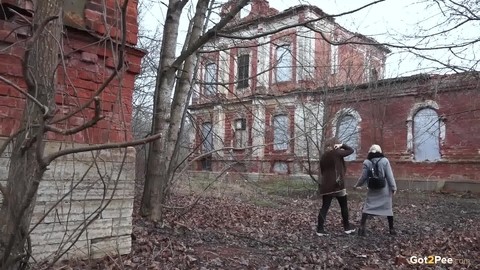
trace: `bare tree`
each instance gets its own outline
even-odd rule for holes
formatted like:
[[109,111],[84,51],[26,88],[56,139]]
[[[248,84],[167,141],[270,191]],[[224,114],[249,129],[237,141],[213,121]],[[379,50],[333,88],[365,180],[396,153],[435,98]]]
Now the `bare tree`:
[[181,129],[182,121],[186,107],[188,95],[193,77],[197,55],[194,53],[207,42],[233,18],[248,1],[244,0],[239,1],[235,7],[212,28],[202,34],[209,5],[212,1],[206,0],[198,1],[194,17],[191,21],[190,27],[191,31],[186,37],[184,49],[179,56],[175,57],[179,28],[179,24],[182,13],[188,1],[182,0],[171,0],[168,5],[166,19],[164,26],[163,33],[160,61],[158,68],[154,102],[154,112],[152,128],[152,134],[161,134],[161,139],[152,143],[149,150],[146,179],[142,203],[142,214],[154,220],[161,220],[163,206],[167,198],[170,184],[173,178],[176,165],[172,161],[176,160],[175,156],[179,146],[178,139]]
[[9,171],[7,189],[1,209],[1,217],[0,226],[1,230],[0,241],[1,260],[0,265],[3,269],[17,269],[30,257],[25,255],[24,248],[26,241],[38,186],[49,164],[43,160],[45,124],[53,116],[55,91],[55,71],[59,63],[60,43],[63,25],[61,17],[63,1],[55,0],[39,1],[33,21],[35,31],[32,37],[28,42],[24,63],[24,73],[28,87],[28,97],[25,110],[21,122],[21,129],[16,137],[11,156],[12,165]]
[[436,0],[434,1],[422,1],[416,4],[420,8],[424,8],[429,10],[428,14],[432,14],[425,18],[418,18],[423,20],[415,23],[418,27],[416,32],[408,35],[400,35],[397,41],[391,45],[408,52],[421,59],[424,59],[430,66],[435,67],[441,71],[446,72],[461,72],[478,70],[479,64],[479,60],[477,54],[480,44],[480,39],[477,33],[470,30],[478,28],[480,21],[480,5],[477,1],[459,0],[461,1],[447,0]]

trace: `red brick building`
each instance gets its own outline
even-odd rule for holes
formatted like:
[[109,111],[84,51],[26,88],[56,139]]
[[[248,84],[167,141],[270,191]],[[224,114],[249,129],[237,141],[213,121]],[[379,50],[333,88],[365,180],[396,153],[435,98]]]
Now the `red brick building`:
[[[56,100],[59,110],[59,115],[71,112],[94,96],[95,92],[114,70],[118,56],[113,50],[118,44],[120,36],[120,12],[115,6],[115,1],[106,1],[106,6],[102,5],[104,1],[82,0],[80,1],[65,1],[65,19],[66,29],[63,42],[64,46],[64,65],[58,69],[58,88]],[[127,33],[126,72],[120,73],[100,96],[102,108],[107,118],[96,126],[74,136],[73,141],[85,143],[97,143],[109,141],[123,141],[131,137],[130,130],[132,103],[132,94],[135,76],[140,70],[140,62],[144,53],[132,47],[136,44],[138,31],[136,1],[130,1],[127,17]],[[23,80],[22,67],[21,63],[24,55],[24,45],[22,41],[29,36],[29,28],[17,13],[24,14],[28,18],[33,7],[33,1],[6,0],[0,6],[4,15],[0,23],[0,38],[2,42],[0,52],[0,74],[13,81],[22,87],[26,86]],[[0,135],[7,136],[18,127],[20,117],[23,109],[24,97],[10,86],[0,82],[0,108],[2,116],[0,130]],[[63,128],[69,128],[80,125],[93,114],[93,110],[82,115],[76,115],[67,122],[61,123]],[[63,136],[56,135],[49,133],[49,139],[56,140],[66,140]],[[107,25],[104,22],[104,13],[106,16]]]
[[[138,28],[137,19],[137,0],[130,0],[127,8],[126,21],[126,45],[124,65],[113,78],[104,91],[99,91],[118,66],[122,31],[119,1],[109,0],[77,0],[64,2],[64,25],[61,60],[56,75],[56,110],[54,119],[58,128],[69,129],[83,125],[94,116],[93,104],[84,109],[80,108],[95,96],[100,98],[101,114],[106,117],[93,126],[73,135],[66,136],[52,132],[46,133],[47,144],[45,150],[46,155],[62,149],[111,142],[124,142],[131,139],[132,97],[135,77],[140,71],[140,65],[144,52],[136,49]],[[135,156],[134,148],[107,150],[67,155],[51,163],[40,184],[31,224],[38,224],[31,234],[34,259],[38,262],[46,258],[51,259],[59,253],[69,257],[102,256],[106,253],[129,253],[131,246],[131,238]],[[25,50],[25,40],[31,36],[31,21],[37,1],[25,0],[2,0],[0,4],[0,76],[26,90],[22,67]],[[25,103],[24,96],[11,85],[0,79],[0,136],[2,141],[18,130]],[[8,150],[1,156],[0,183],[4,184],[8,174],[9,154]],[[103,213],[92,220],[101,208]],[[96,170],[93,165],[102,163]],[[72,116],[61,121],[67,115]],[[105,198],[109,198],[107,206]]]
[[477,101],[479,93],[478,74],[467,74],[443,76],[423,75],[393,79],[383,79],[387,49],[363,35],[349,32],[317,7],[302,5],[279,12],[269,7],[267,1],[253,0],[247,16],[238,15],[225,33],[219,33],[219,38],[205,46],[197,91],[190,109],[198,128],[195,138],[198,154],[202,157],[196,166],[196,170],[229,171],[267,175],[305,175],[315,171],[323,140],[334,135],[355,148],[355,154],[349,157],[351,178],[356,177],[370,145],[379,142],[393,163],[396,178],[407,180],[432,180],[471,181],[480,180],[478,130],[480,126]]

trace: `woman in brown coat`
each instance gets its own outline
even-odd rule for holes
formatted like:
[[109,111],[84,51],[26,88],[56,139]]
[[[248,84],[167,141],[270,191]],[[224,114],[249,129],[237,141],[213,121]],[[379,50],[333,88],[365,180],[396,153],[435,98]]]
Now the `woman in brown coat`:
[[354,151],[349,145],[341,144],[334,138],[327,141],[325,145],[325,151],[320,160],[320,170],[319,179],[321,179],[320,192],[322,196],[322,206],[318,214],[317,235],[321,236],[329,234],[324,230],[324,225],[329,208],[334,197],[336,198],[340,205],[344,230],[346,234],[350,234],[356,231],[350,224],[349,219],[347,197],[344,181],[346,170],[344,158],[345,157],[353,153]]

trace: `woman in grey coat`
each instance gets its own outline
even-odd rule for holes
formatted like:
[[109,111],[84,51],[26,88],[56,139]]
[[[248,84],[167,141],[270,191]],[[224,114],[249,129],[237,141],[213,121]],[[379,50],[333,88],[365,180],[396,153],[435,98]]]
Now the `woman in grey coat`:
[[367,159],[363,163],[363,168],[362,173],[354,187],[356,188],[368,183],[369,173],[376,163],[378,167],[377,171],[379,176],[386,180],[386,184],[383,188],[377,189],[368,189],[366,200],[363,207],[360,225],[358,232],[359,236],[365,236],[365,227],[366,221],[369,215],[376,216],[387,216],[389,227],[389,231],[391,235],[396,235],[396,234],[393,224],[393,220],[392,199],[397,189],[395,181],[389,160],[382,154],[381,146],[375,144],[370,147]]

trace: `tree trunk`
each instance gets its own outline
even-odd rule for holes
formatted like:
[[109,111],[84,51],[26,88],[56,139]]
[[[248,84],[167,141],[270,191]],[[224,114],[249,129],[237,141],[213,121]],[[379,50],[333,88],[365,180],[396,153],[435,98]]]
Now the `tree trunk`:
[[[168,197],[170,185],[173,179],[175,169],[177,164],[175,164],[178,139],[181,132],[181,124],[186,107],[188,103],[187,99],[191,86],[195,67],[197,63],[197,56],[195,52],[186,59],[183,66],[178,73],[178,77],[173,99],[171,103],[170,118],[164,125],[169,128],[162,133],[167,135],[161,139],[164,143],[163,144],[162,159],[161,157],[159,167],[162,168],[162,175],[156,182],[156,187],[154,195],[151,199],[154,206],[152,209],[151,216],[153,220],[162,220],[162,206],[166,201]],[[206,16],[208,4],[209,0],[198,0],[195,16],[192,21],[191,32],[184,42],[190,44],[201,36]]]
[[63,0],[44,0],[38,2],[33,21],[33,34],[27,44],[24,62],[24,74],[29,94],[46,107],[40,107],[31,99],[27,99],[26,106],[21,121],[21,128],[25,130],[18,135],[13,145],[7,183],[7,193],[0,211],[0,253],[1,257],[0,264],[0,269],[20,269],[24,268],[29,258],[30,250],[26,247],[32,212],[35,205],[38,186],[48,165],[42,162],[44,147],[43,139],[45,122],[50,116],[49,112],[53,111],[55,88],[55,71],[58,65],[59,45],[62,39],[61,33],[62,29],[61,12],[63,4]]
[[[216,31],[220,31],[249,0],[242,0],[210,30],[204,36],[202,33],[208,8],[208,3],[212,0],[200,0],[197,4],[195,15],[192,21],[191,33],[185,40],[187,45],[181,55],[175,59],[175,52],[180,16],[183,8],[187,1],[170,0],[165,23],[161,56],[158,73],[154,104],[154,114],[152,124],[152,134],[163,134],[161,138],[151,144],[147,164],[147,169],[142,204],[142,215],[146,216],[155,221],[160,221],[162,217],[162,209],[168,195],[176,164],[172,163],[175,159],[179,135],[181,131],[181,122],[183,118],[183,113],[186,108],[188,93],[190,89],[196,61],[196,50],[215,36]],[[172,102],[172,93],[175,83],[175,78],[177,83]]]
[[[156,106],[161,109],[155,112],[153,123],[153,132],[165,134],[160,140],[153,142],[148,161],[148,168],[143,200],[144,206],[143,210],[149,210],[142,213],[159,222],[162,218],[162,206],[165,202],[167,198],[170,184],[173,178],[174,172],[176,165],[173,161],[175,160],[178,141],[180,135],[182,119],[186,108],[188,94],[190,90],[197,58],[195,54],[191,54],[185,61],[182,68],[178,72],[178,78],[172,102],[169,101],[173,90],[167,91],[161,88],[160,93],[169,93],[169,95],[160,95],[156,102]],[[191,32],[185,40],[186,44],[196,41],[201,36],[208,6],[209,0],[200,0],[197,4],[196,12],[191,24]],[[171,69],[176,67],[168,67]],[[149,195],[145,195],[148,191]]]
[[[175,54],[177,43],[180,18],[186,1],[175,0],[171,0],[167,12],[164,28],[161,51],[160,61],[157,73],[157,80],[154,98],[154,106],[152,124],[152,134],[166,134],[170,116],[170,100],[174,86],[175,80],[176,70],[172,65],[175,59]],[[157,196],[158,182],[161,181],[166,168],[162,168],[161,160],[164,156],[163,150],[164,142],[163,136],[161,139],[153,141],[150,146],[147,163],[147,169],[143,194],[141,211],[143,216],[151,216],[153,204],[152,205],[153,196]]]

